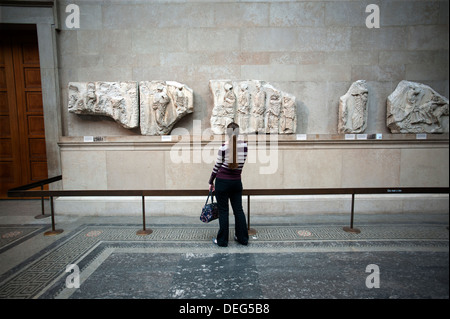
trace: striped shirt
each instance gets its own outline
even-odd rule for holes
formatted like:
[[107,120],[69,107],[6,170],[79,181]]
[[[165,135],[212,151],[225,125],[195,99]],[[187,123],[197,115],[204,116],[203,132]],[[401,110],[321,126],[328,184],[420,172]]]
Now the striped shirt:
[[238,168],[234,169],[229,169],[229,162],[232,161],[232,151],[229,150],[229,144],[227,143],[223,144],[220,148],[218,152],[218,156],[216,162],[209,180],[209,184],[213,184],[216,177],[223,179],[240,180],[241,176],[242,169],[247,156],[248,148],[247,143],[242,141],[238,141],[236,146],[237,150],[237,156]]

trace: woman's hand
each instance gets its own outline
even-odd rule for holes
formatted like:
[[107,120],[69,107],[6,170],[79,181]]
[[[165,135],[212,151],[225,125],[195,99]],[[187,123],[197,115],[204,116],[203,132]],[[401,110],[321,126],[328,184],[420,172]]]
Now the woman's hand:
[[210,184],[209,187],[209,191],[214,191],[215,189],[214,184]]

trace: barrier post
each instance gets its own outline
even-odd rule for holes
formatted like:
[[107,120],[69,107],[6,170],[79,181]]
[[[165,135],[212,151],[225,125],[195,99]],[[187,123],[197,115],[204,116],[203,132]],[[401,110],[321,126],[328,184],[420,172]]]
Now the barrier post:
[[136,235],[148,235],[152,233],[152,230],[150,229],[146,229],[145,212],[145,197],[146,196],[142,195],[142,209],[143,225],[143,229],[136,232]]
[[343,230],[347,232],[354,233],[360,233],[360,230],[356,228],[353,228],[354,210],[355,194],[353,191],[352,196],[351,212],[351,216],[350,227],[343,227]]
[[53,196],[50,196],[51,215],[52,226],[52,230],[44,233],[44,236],[50,236],[57,235],[63,232],[63,230],[61,229],[56,230],[55,227],[54,210],[53,200]]
[[258,232],[255,229],[251,228],[250,227],[250,195],[247,195],[247,207],[248,221],[248,235],[250,235],[251,236],[256,234]]
[[[40,219],[49,217],[51,215],[45,214],[44,196],[41,196],[41,214],[35,216],[34,218],[36,219]],[[44,188],[42,184],[41,186],[41,190],[45,189]]]

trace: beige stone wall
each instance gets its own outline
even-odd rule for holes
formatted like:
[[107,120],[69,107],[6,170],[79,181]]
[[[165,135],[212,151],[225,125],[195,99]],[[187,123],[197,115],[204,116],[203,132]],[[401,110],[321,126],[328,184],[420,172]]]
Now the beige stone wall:
[[[292,137],[278,137],[276,141],[265,140],[265,144],[257,140],[249,140],[249,153],[243,174],[244,188],[318,188],[363,187],[446,187],[449,183],[449,165],[448,140],[443,136],[426,140],[415,140],[413,135],[402,135],[410,138],[399,140],[384,136],[384,140],[346,140],[334,135],[335,139],[311,139],[299,142]],[[218,148],[221,144],[219,139],[211,141],[188,139],[183,141],[181,136],[173,136],[173,140],[169,142],[161,141],[161,137],[108,138],[102,142],[94,143],[85,143],[82,138],[63,138],[60,144],[63,167],[63,177],[64,189],[206,189]]]
[[[307,141],[296,141],[296,136],[279,138],[276,153],[269,163],[257,147],[252,148],[243,174],[244,188],[285,188],[399,186],[448,186],[448,135],[428,136],[427,140],[416,140],[414,135],[391,135],[386,126],[386,100],[400,81],[407,79],[429,85],[448,98],[448,1],[382,1],[378,3],[380,11],[380,29],[369,29],[366,25],[366,6],[374,1],[245,1],[224,0],[216,1],[83,1],[59,1],[59,15],[65,17],[65,4],[74,3],[79,4],[81,16],[80,29],[68,29],[62,24],[58,35],[63,136],[60,142],[64,189],[174,189],[183,188],[206,189],[215,156],[215,150],[207,157],[208,136],[201,136],[209,129],[213,103],[208,84],[213,79],[245,80],[250,79],[267,81],[281,90],[296,96],[297,112],[297,134],[307,134]],[[171,156],[175,143],[161,142],[161,137],[141,137],[138,130],[125,130],[109,120],[69,114],[66,109],[67,101],[66,84],[70,81],[118,81],[176,80],[194,89],[194,112],[176,125],[172,138],[177,141],[183,133],[192,149],[187,152],[188,162],[178,164]],[[339,99],[355,80],[366,80],[369,91],[367,134],[383,133],[382,141],[345,141],[344,135],[337,135]],[[255,212],[270,214],[294,214],[304,212],[349,212],[349,200],[340,196],[256,198],[252,201]],[[436,202],[428,196],[385,197],[368,195],[359,204],[365,212],[448,211],[448,196]],[[62,198],[58,200],[59,212],[127,214],[140,212],[140,199],[106,198],[86,199]],[[148,198],[152,213],[197,215],[204,199],[186,198]],[[82,142],[85,135],[104,137],[104,142],[90,144]]]
[[[312,134],[337,134],[339,99],[355,80],[366,80],[369,88],[369,121],[366,133],[389,133],[386,127],[386,99],[401,80],[417,81],[428,85],[448,98],[448,1],[378,1],[380,12],[380,28],[367,28],[365,22],[367,17],[366,6],[375,1],[249,1],[220,0],[216,1],[180,1],[174,0],[138,1],[64,0],[59,2],[60,30],[57,34],[63,132],[65,136],[102,135],[138,135],[140,131],[123,129],[111,121],[78,116],[67,112],[67,83],[71,81],[123,81],[174,80],[186,84],[194,90],[194,113],[178,123],[178,127],[183,127],[192,132],[194,120],[201,120],[203,127],[208,127],[213,104],[207,83],[213,79],[241,80],[250,79],[268,81],[279,89],[297,96],[297,133]],[[80,29],[68,29],[64,23],[66,5],[73,3],[80,6]]]
[[[119,149],[106,150],[103,145],[99,150],[85,154],[86,150],[59,148],[57,143],[60,138],[83,136],[119,136],[138,137],[140,131],[123,129],[111,120],[68,114],[67,84],[72,81],[116,81],[175,80],[186,84],[194,90],[194,112],[176,125],[195,135],[194,121],[200,121],[202,129],[208,128],[212,105],[208,84],[211,79],[254,79],[268,81],[280,89],[296,95],[298,124],[297,134],[337,134],[338,100],[357,79],[367,80],[370,91],[368,134],[376,133],[389,134],[386,124],[386,99],[402,79],[425,83],[448,98],[449,94],[448,70],[449,62],[449,1],[373,1],[333,0],[329,1],[223,0],[214,1],[192,0],[132,0],[58,0],[53,3],[38,1],[19,1],[0,6],[0,23],[37,24],[41,69],[49,176],[63,173],[67,187],[105,188],[111,186],[155,185],[148,173],[153,166],[158,182],[171,187],[176,183],[168,178],[176,169],[172,165],[159,169],[167,160],[167,153],[151,150],[142,145],[121,144]],[[275,179],[275,185],[347,186],[354,184],[377,185],[383,181],[415,186],[448,184],[448,138],[447,134],[447,153],[426,140],[411,148],[407,140],[400,140],[385,147],[353,148],[341,143],[326,149],[323,144],[294,145],[294,149],[286,149],[279,158],[282,166],[292,165],[290,158],[294,159],[299,178],[286,174]],[[136,153],[134,160],[149,166],[146,178],[133,180],[121,177],[104,169],[120,169],[117,157],[135,156],[127,151]],[[377,2],[380,9],[380,29],[366,28],[366,5]],[[68,4],[77,4],[80,9],[80,28],[69,29],[64,22],[69,13],[65,11]],[[207,165],[191,164],[199,169],[184,174],[196,174],[196,187],[203,187],[203,176],[209,174]],[[258,167],[249,163],[245,173],[249,186],[258,184],[250,180]],[[370,171],[368,167],[384,170],[385,174],[380,176]],[[396,160],[385,167],[378,158]],[[123,160],[129,170],[134,171],[133,162]],[[272,185],[267,178],[257,185]],[[329,173],[336,173],[337,178],[331,178]],[[321,162],[321,170],[313,169]],[[80,152],[79,162],[75,152]],[[353,179],[362,173],[361,179]]]
[[[414,135],[402,135],[400,140],[396,135],[384,136],[383,140],[348,141],[337,135],[325,136],[308,136],[306,140],[300,141],[293,137],[280,137],[271,147],[256,140],[250,141],[249,155],[242,175],[244,188],[329,188],[354,187],[449,187],[449,162],[448,136],[431,137],[427,140],[416,140]],[[111,190],[150,189],[207,189],[217,150],[220,145],[219,141],[202,140],[198,137],[173,136],[173,142],[163,142],[160,137],[111,137],[102,142],[94,143],[84,143],[82,138],[73,137],[63,138],[60,144],[63,164],[63,189],[107,189]],[[276,215],[307,213],[350,213],[349,196],[319,196],[253,197],[251,211],[257,214]],[[448,212],[448,196],[424,195],[396,195],[361,195],[358,204],[358,213]],[[140,214],[140,198],[59,198],[57,208],[59,213],[94,214]],[[147,198],[152,215],[179,214],[196,217],[206,198],[162,198]],[[181,155],[184,149],[186,156],[183,163]]]

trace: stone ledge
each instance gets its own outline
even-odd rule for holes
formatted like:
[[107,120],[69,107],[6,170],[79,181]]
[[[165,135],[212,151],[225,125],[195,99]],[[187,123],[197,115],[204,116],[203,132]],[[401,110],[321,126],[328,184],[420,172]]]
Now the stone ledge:
[[[416,144],[438,143],[441,144],[449,144],[449,134],[425,134],[427,138],[418,138],[417,134],[383,134],[381,139],[372,138],[371,134],[367,134],[367,138],[359,138],[355,134],[354,139],[348,139],[344,134],[306,134],[274,135],[247,135],[243,138],[250,142],[265,141],[270,142],[272,138],[280,144],[299,145],[313,143],[366,144]],[[170,135],[166,136],[100,136],[91,138],[99,138],[102,140],[90,142],[85,142],[85,137],[81,136],[61,136],[58,145],[63,146],[75,145],[79,144],[88,146],[91,145],[108,145],[118,144],[122,145],[153,144],[158,145],[162,144],[167,145],[172,145],[181,142],[197,143],[206,144],[212,142],[220,142],[225,140],[224,135],[208,135],[209,139],[204,135]]]

